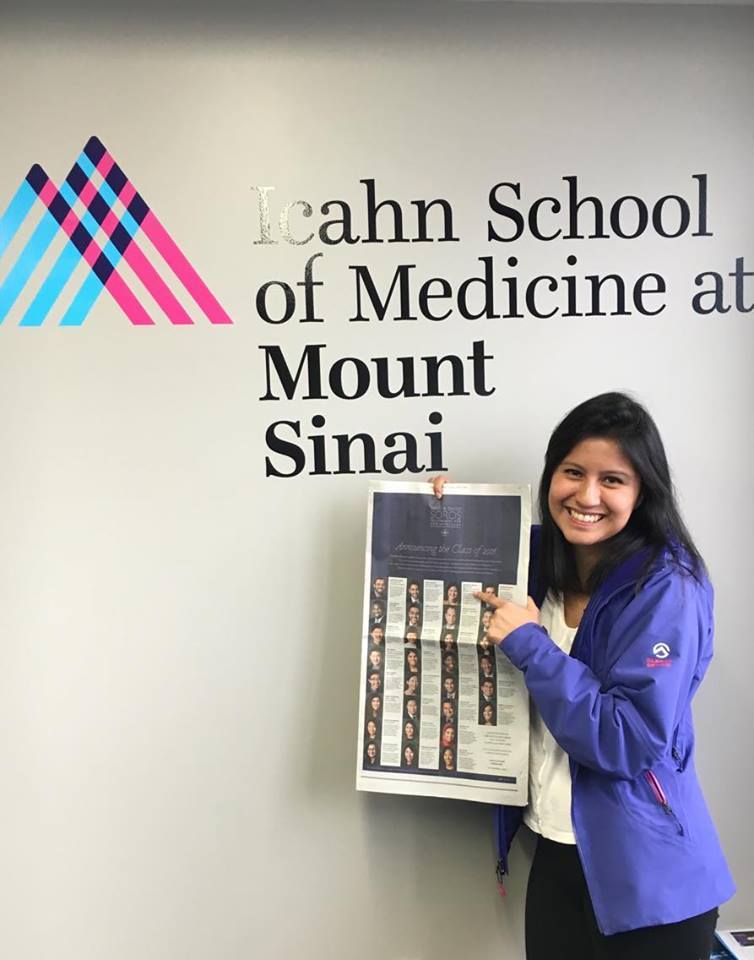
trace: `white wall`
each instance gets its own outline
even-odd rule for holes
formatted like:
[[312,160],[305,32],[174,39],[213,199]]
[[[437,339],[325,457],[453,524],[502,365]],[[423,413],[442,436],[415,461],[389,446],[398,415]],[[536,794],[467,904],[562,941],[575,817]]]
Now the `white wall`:
[[[717,660],[698,698],[699,768],[741,892],[723,911],[723,923],[751,923],[754,888],[749,803],[754,787],[750,758],[752,650],[745,609],[752,568],[751,313],[695,316],[688,305],[698,270],[731,271],[737,255],[754,264],[751,181],[754,17],[749,9],[431,4],[364,9],[304,7],[238,17],[219,6],[183,15],[15,14],[0,33],[0,208],[35,160],[60,179],[90,134],[101,136],[232,315],[233,327],[135,329],[103,298],[81,329],[20,329],[14,313],[0,329],[1,446],[0,647],[0,953],[15,960],[241,960],[249,957],[412,960],[522,957],[522,908],[528,850],[517,848],[507,902],[494,890],[491,816],[478,805],[359,795],[353,789],[366,477],[264,478],[265,430],[273,420],[325,415],[334,432],[424,430],[429,411],[443,412],[446,462],[457,479],[536,482],[548,431],[573,403],[608,388],[632,389],[650,406],[664,434],[687,518],[712,571],[718,594]],[[659,317],[349,324],[354,298],[349,264],[366,263],[386,279],[400,261],[459,283],[489,253],[500,275],[514,252],[523,276],[562,271],[571,252],[587,272],[662,273],[671,288]],[[487,192],[498,180],[517,180],[530,198],[562,189],[562,176],[577,173],[585,190],[604,198],[689,192],[692,173],[709,174],[711,238],[488,244],[485,232]],[[261,344],[279,343],[294,356],[308,342],[326,342],[332,357],[464,352],[478,338],[493,352],[493,397],[265,403]],[[451,199],[461,244],[258,246],[253,184],[274,184],[279,200],[361,200],[363,177],[374,177],[385,197]],[[266,326],[254,311],[255,290],[268,278],[297,281],[309,254],[321,251],[323,325]]]

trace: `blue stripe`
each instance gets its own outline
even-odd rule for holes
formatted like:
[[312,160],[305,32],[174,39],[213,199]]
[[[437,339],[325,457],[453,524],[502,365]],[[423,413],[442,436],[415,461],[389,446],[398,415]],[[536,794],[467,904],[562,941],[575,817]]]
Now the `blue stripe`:
[[60,295],[63,289],[81,260],[81,255],[73,243],[69,241],[64,248],[34,299],[20,321],[20,326],[41,326],[52,307]]
[[103,289],[103,284],[93,271],[87,277],[79,290],[70,306],[60,321],[60,326],[81,326]]
[[37,198],[37,194],[28,182],[24,180],[0,219],[0,258],[12,240],[20,226],[28,214]]
[[[81,255],[70,239],[66,244],[39,291],[20,322],[20,326],[38,326],[42,324],[81,260]],[[68,183],[64,182],[59,191],[68,204],[73,208],[78,196]],[[82,218],[82,223],[93,237],[99,228],[93,217],[87,211]],[[79,322],[83,324],[85,313]]]
[[60,228],[52,214],[47,210],[0,288],[0,323],[2,323],[29,279],[37,265],[44,255]]

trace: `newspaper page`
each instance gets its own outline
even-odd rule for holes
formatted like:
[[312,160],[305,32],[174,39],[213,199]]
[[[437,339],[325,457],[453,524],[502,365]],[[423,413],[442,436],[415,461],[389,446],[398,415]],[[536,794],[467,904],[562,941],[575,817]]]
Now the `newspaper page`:
[[522,676],[486,634],[493,610],[473,596],[474,591],[487,591],[525,605],[527,592],[531,498],[529,486],[445,484],[443,499],[435,499],[427,482],[375,483],[370,489],[367,525],[359,729],[357,751],[357,790],[431,796],[525,805],[528,797],[529,700]]

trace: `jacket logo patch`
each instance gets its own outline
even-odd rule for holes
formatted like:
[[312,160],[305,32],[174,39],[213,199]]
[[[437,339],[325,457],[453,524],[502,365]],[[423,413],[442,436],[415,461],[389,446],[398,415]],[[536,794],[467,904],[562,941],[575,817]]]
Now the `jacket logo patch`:
[[664,667],[670,667],[672,664],[672,660],[670,657],[670,647],[665,642],[658,642],[653,646],[652,651],[653,656],[646,658],[646,665],[649,668]]

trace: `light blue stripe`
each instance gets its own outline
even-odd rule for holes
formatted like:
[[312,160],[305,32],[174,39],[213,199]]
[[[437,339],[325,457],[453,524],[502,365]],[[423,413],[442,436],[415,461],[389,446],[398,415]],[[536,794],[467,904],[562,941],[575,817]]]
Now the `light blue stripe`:
[[65,246],[43,284],[21,320],[19,326],[41,326],[68,281],[81,260],[81,255],[73,243],[69,241]]
[[89,180],[92,176],[96,169],[96,168],[85,152],[82,151],[76,161],[83,171]]
[[103,285],[96,274],[92,272],[87,277],[60,322],[60,326],[81,326],[103,289]]
[[37,265],[46,252],[55,236],[60,228],[54,217],[47,210],[0,288],[0,323],[2,323],[23,289]]
[[28,182],[24,180],[0,219],[0,257],[1,257],[29,212],[37,198],[37,194]]
[[[69,240],[53,266],[34,300],[21,320],[20,326],[38,326],[42,324],[81,260],[81,255],[73,243]],[[61,186],[60,193],[72,209],[77,199],[77,195],[66,180]],[[81,221],[92,237],[99,228],[95,220],[87,211]]]

